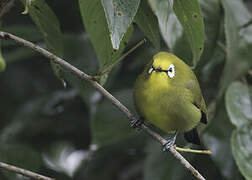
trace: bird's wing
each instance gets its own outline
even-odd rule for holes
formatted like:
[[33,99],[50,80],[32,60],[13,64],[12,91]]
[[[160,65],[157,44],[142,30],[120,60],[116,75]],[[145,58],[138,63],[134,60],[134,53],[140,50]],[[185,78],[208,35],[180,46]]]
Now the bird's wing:
[[207,111],[204,99],[203,97],[198,83],[197,80],[192,79],[190,80],[185,84],[185,88],[189,90],[191,92],[192,98],[192,104],[196,106],[197,108],[201,110],[201,115],[202,113],[201,119],[200,121],[205,124],[207,124]]

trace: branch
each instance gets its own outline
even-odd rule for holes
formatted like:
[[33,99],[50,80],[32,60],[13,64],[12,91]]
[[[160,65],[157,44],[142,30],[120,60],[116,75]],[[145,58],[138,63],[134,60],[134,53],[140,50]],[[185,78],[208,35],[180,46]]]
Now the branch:
[[[86,74],[70,64],[65,60],[62,59],[58,57],[46,50],[30,42],[6,32],[1,32],[0,30],[0,38],[7,40],[8,39],[14,40],[17,43],[32,49],[38,52],[51,60],[55,63],[63,67],[71,72],[77,76],[81,79],[87,81],[97,90],[109,100],[131,121],[135,119],[134,115],[119,101],[107,91],[97,82],[96,82],[92,76]],[[172,147],[168,150],[174,155],[174,157],[178,159],[182,165],[190,171],[197,179],[201,180],[205,180],[205,178],[187,161],[181,154],[176,151],[174,147]],[[143,130],[163,145],[166,144],[167,141],[162,137],[158,134],[147,127],[146,125],[142,124],[141,126]]]
[[14,172],[18,174],[22,174],[24,176],[32,178],[38,180],[55,180],[55,179],[44,176],[30,171],[20,168],[19,168],[15,166],[10,165],[2,162],[0,162],[0,168],[6,169],[6,170]]

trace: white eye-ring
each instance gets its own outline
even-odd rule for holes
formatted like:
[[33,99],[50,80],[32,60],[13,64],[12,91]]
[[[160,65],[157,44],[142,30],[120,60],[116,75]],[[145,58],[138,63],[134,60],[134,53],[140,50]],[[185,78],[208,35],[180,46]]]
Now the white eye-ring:
[[154,69],[152,68],[154,67],[151,67],[148,72],[148,74],[151,74]]
[[167,73],[170,78],[174,78],[175,74],[175,66],[172,64],[171,64],[168,69]]

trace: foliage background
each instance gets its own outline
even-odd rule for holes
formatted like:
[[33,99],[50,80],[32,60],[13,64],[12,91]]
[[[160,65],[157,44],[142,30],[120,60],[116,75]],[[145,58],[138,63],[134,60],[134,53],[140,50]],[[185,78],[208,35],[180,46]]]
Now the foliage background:
[[[178,20],[182,14],[181,9],[173,11],[166,0],[155,0],[143,1],[136,0],[126,1],[114,0],[118,6],[107,0],[52,1],[36,0],[30,1],[16,0],[13,7],[1,17],[1,30],[9,32],[36,43],[48,49],[59,56],[63,57],[78,68],[92,75],[98,74],[99,80],[104,86],[108,90],[134,112],[134,106],[132,100],[132,90],[135,78],[154,54],[161,50],[172,52],[183,59],[190,65],[197,66],[194,70],[198,78],[208,106],[209,116],[210,121],[207,127],[200,126],[201,130],[202,148],[208,148],[214,153],[210,156],[187,154],[183,155],[208,179],[252,179],[252,85],[252,18],[251,14],[252,4],[250,0],[199,0],[202,11],[205,26],[204,49],[200,59],[196,58],[202,52],[194,51],[192,47],[202,43],[202,37],[198,31],[193,31],[192,39],[188,38],[189,29],[183,29]],[[185,170],[177,160],[168,153],[163,153],[160,146],[141,131],[137,132],[129,128],[129,122],[122,114],[88,84],[79,80],[70,73],[50,63],[38,54],[31,50],[17,45],[12,42],[1,42],[0,65],[0,106],[0,161],[5,162],[52,177],[63,180],[74,179],[113,179],[126,180],[143,179],[148,180],[177,179],[193,179],[189,172]],[[117,61],[121,54],[126,52],[146,36],[148,41],[120,62]],[[21,176],[1,170],[0,179],[26,179]],[[112,5],[120,13],[113,21]],[[182,146],[186,144],[181,136],[176,143]],[[1,1],[0,15],[7,1]],[[63,89],[62,78],[67,82],[67,88]],[[187,1],[177,0],[174,4],[180,2],[186,6]],[[123,22],[119,17],[121,13],[125,15]],[[109,73],[102,73],[108,69]]]

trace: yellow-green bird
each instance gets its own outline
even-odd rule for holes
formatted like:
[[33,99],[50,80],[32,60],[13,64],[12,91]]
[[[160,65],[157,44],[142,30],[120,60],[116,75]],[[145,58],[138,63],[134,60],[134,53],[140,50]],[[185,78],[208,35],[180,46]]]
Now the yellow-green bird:
[[164,52],[160,52],[154,56],[152,60],[146,65],[143,72],[138,77],[135,83],[134,90],[134,99],[137,111],[140,116],[140,118],[132,122],[131,126],[136,127],[142,123],[145,120],[167,133],[174,133],[174,137],[168,140],[168,142],[165,147],[168,148],[174,144],[178,132],[184,132],[185,139],[189,142],[200,145],[200,139],[199,139],[196,127],[199,122],[206,124],[207,122],[207,111],[204,99],[197,79],[195,75],[188,65],[186,64],[176,56],[170,53]]

